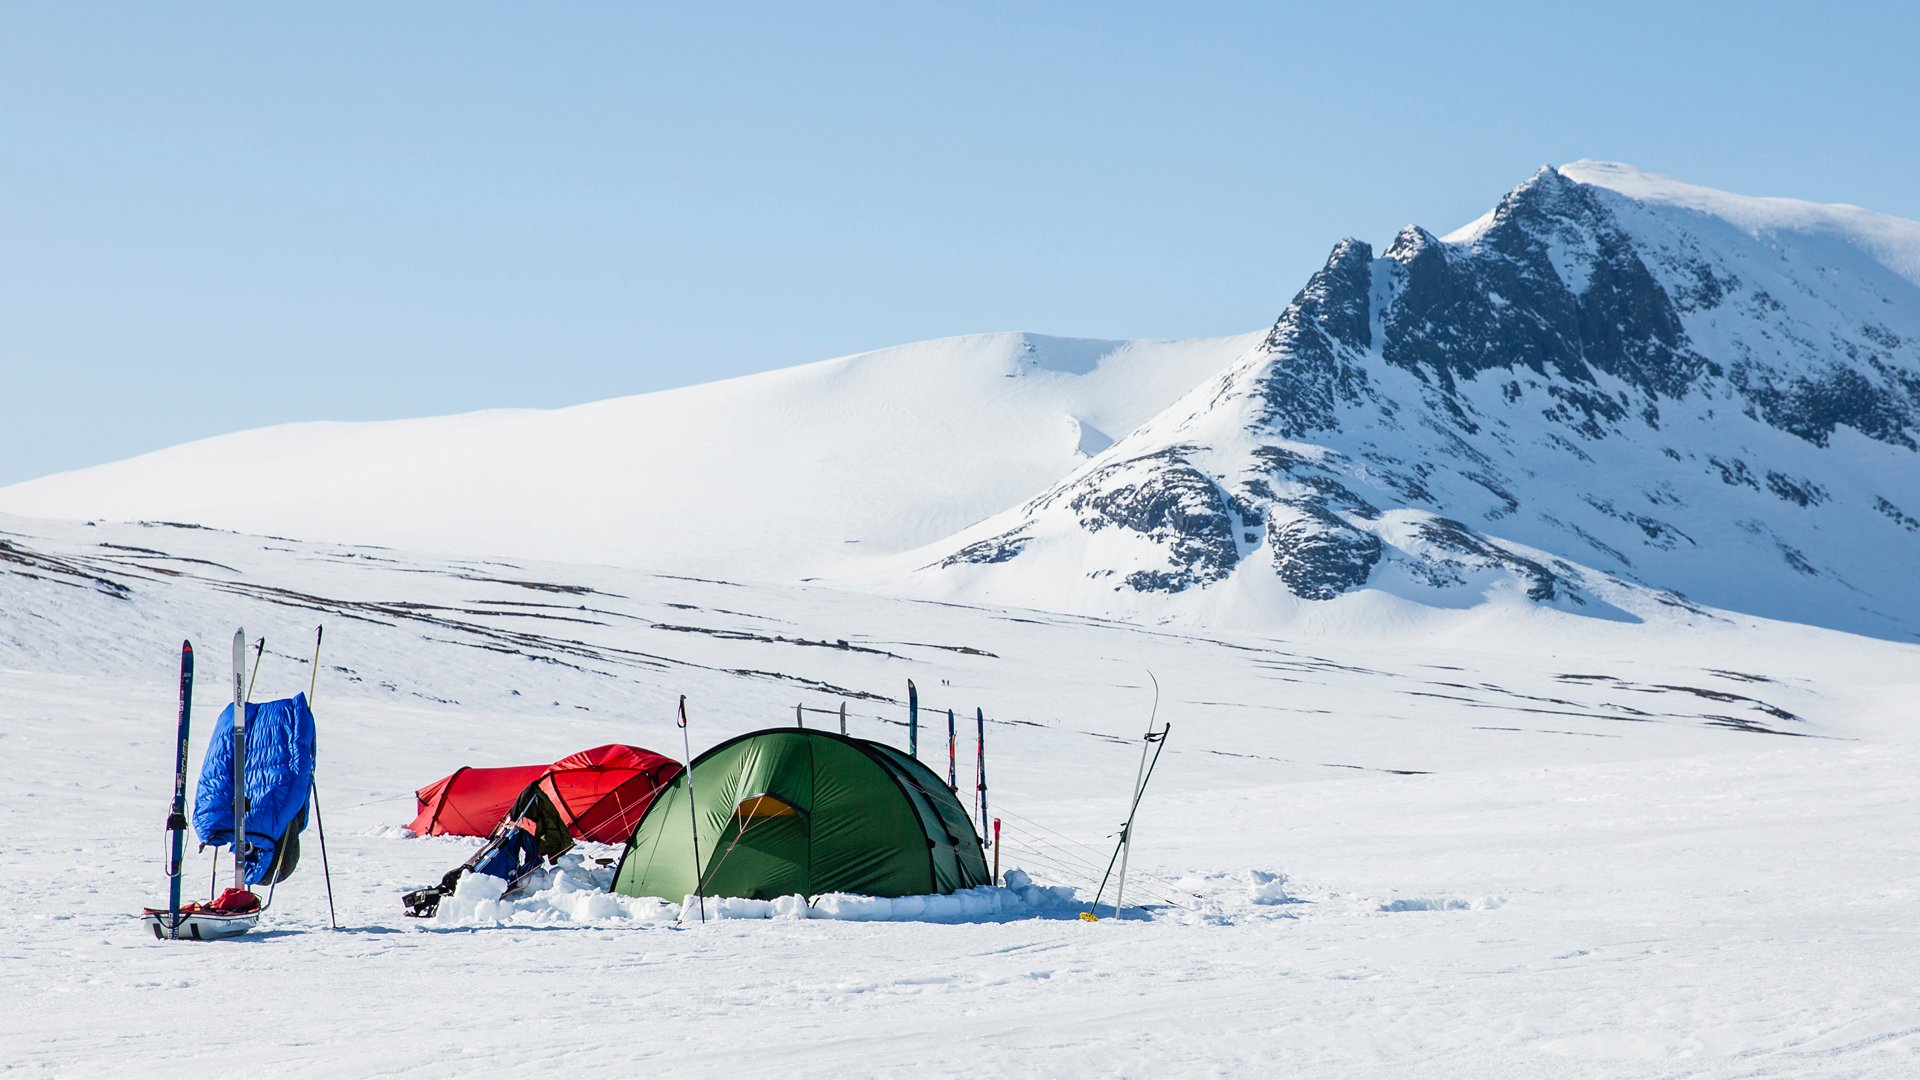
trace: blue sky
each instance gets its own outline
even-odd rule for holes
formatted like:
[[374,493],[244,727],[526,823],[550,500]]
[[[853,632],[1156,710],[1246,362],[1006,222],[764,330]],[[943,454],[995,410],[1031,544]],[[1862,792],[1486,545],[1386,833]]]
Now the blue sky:
[[935,336],[1010,329],[1095,337],[1191,337],[1241,332],[1267,324],[1341,236],[1383,242],[1408,221],[1444,231],[1474,218],[1542,163],[1606,157],[1731,191],[1849,202],[1920,219],[1920,17],[1903,5],[1433,5],[1038,5],[717,5],[698,11],[607,5],[418,4],[268,11],[264,6],[7,5],[0,15],[0,485],[246,427],[302,419],[392,418],[504,406],[554,406],[710,380]]

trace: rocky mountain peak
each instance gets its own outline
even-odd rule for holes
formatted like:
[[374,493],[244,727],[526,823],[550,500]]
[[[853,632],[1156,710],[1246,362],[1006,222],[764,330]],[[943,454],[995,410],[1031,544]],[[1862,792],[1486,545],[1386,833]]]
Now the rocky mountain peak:
[[1422,227],[1410,224],[1401,229],[1384,253],[1385,258],[1404,265],[1408,265],[1423,258],[1445,261],[1445,245],[1429,231]]
[[[1366,590],[1448,606],[1509,591],[1531,602],[1618,615],[1613,599],[1627,594],[1761,611],[1846,611],[1828,619],[1882,624],[1900,618],[1859,604],[1883,579],[1807,512],[1844,501],[1882,544],[1920,558],[1920,502],[1920,288],[1884,274],[1843,277],[1828,236],[1739,226],[1698,210],[1636,199],[1545,167],[1506,194],[1485,218],[1443,240],[1417,225],[1402,229],[1379,259],[1362,240],[1342,240],[1277,319],[1264,342],[1173,415],[1150,422],[1025,507],[993,520],[937,565],[980,589],[1043,567],[1133,594],[1262,589],[1257,580],[1277,581],[1294,601],[1318,603]],[[1828,453],[1843,428],[1858,436],[1848,454]]]

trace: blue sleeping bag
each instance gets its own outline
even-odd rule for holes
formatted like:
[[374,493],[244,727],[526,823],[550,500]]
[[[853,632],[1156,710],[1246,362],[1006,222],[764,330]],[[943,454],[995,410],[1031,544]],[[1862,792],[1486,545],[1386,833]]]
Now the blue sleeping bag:
[[[244,875],[249,884],[265,883],[273,874],[278,846],[283,836],[296,836],[304,825],[316,754],[315,722],[304,693],[291,698],[246,706],[246,790],[249,800],[246,825],[249,842],[254,846]],[[217,721],[201,770],[195,796],[193,826],[202,844],[231,844],[233,834],[232,731],[233,707],[229,704]]]

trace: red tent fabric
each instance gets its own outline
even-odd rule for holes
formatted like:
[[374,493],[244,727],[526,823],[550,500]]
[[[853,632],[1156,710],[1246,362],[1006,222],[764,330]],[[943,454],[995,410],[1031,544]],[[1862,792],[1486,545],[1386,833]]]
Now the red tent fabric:
[[546,772],[549,766],[533,765],[495,768],[462,768],[416,792],[418,815],[408,827],[415,835],[444,835],[487,836],[508,812],[517,796]]
[[659,790],[682,770],[678,761],[635,747],[612,743],[575,754],[557,761],[538,781],[576,838],[611,844],[625,842]]
[[570,755],[550,765],[476,769],[464,768],[416,792],[418,814],[409,828],[417,835],[489,835],[525,788],[537,782],[576,838],[605,843],[625,842],[659,790],[682,770],[678,761],[636,747],[611,743]]

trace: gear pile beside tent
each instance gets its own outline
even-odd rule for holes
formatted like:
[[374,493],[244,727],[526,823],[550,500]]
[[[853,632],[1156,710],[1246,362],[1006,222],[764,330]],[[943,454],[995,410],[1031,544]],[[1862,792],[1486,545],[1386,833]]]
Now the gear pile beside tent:
[[682,771],[681,763],[642,748],[621,744],[608,744],[563,757],[551,765],[461,769],[416,791],[418,811],[409,829],[417,835],[463,835],[487,837],[489,842],[459,867],[445,874],[438,885],[406,893],[403,902],[408,916],[431,917],[442,898],[453,893],[461,876],[471,873],[505,879],[510,891],[543,862],[556,860],[579,839],[608,844],[623,842],[646,814],[663,788]]

